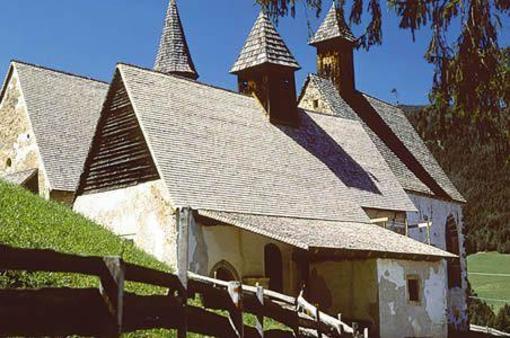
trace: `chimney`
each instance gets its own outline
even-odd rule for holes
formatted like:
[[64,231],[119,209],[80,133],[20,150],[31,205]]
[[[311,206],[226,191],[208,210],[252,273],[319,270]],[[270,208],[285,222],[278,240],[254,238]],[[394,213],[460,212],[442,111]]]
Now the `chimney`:
[[355,92],[355,80],[353,52],[356,40],[345,21],[342,9],[337,8],[334,1],[324,21],[308,44],[317,48],[317,67],[318,75],[322,77],[331,79],[341,94],[351,94]]
[[264,108],[272,123],[294,126],[298,125],[298,116],[295,77],[295,71],[301,68],[276,30],[266,13],[261,11],[254,25],[236,62],[230,72],[237,75],[239,92],[246,95],[254,95]]

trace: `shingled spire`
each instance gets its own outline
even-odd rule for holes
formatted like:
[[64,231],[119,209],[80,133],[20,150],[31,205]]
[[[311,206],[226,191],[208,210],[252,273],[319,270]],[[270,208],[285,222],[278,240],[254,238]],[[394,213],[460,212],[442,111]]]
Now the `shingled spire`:
[[230,72],[236,74],[244,70],[263,64],[271,64],[289,67],[296,70],[301,69],[299,65],[277,31],[266,13],[262,9],[254,25],[236,62]]
[[176,0],[170,0],[169,6],[166,15],[164,28],[162,34],[158,53],[154,68],[157,71],[169,74],[179,75],[193,79],[197,79],[198,77],[187,43],[178,10]]
[[355,92],[354,62],[353,53],[356,39],[345,21],[342,9],[337,8],[334,1],[324,21],[310,41],[310,44],[316,47],[317,51],[317,71],[320,76],[331,79],[342,95],[345,94],[349,95]]
[[298,126],[298,116],[294,72],[301,67],[294,58],[265,12],[261,11],[231,72],[238,76],[239,93],[256,96],[264,108],[271,122],[284,125]]
[[339,9],[338,10],[334,0],[330,9],[323,22],[315,34],[310,41],[310,44],[313,45],[330,40],[337,39],[344,39],[348,41],[353,42],[356,40],[352,32],[349,27],[346,23],[342,12]]

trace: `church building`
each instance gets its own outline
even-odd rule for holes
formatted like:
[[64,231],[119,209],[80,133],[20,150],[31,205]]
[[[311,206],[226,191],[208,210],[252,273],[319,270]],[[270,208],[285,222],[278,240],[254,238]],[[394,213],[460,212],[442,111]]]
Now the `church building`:
[[[295,74],[301,67],[265,12],[261,10],[230,72],[237,77],[238,90],[232,91],[201,82],[186,39],[176,0],[170,0],[154,70],[118,63],[110,84],[13,61],[0,96],[0,116],[6,117],[12,127],[0,129],[0,175],[42,194],[72,204],[73,209],[116,233],[132,239],[137,246],[171,266],[177,265],[179,234],[187,233],[188,270],[203,275],[263,286],[292,296],[302,292],[323,310],[368,328],[370,337],[393,338],[416,337],[448,337],[449,333],[467,330],[466,269],[462,216],[463,199],[399,107],[369,96],[357,89],[354,68],[356,39],[345,22],[341,11],[334,4],[310,42],[317,51],[317,74],[310,74],[299,94],[296,87]],[[190,221],[182,224],[182,210],[191,210]]]

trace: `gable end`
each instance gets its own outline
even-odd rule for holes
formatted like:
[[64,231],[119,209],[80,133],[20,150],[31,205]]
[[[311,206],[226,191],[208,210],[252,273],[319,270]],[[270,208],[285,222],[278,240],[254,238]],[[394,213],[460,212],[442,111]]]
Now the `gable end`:
[[151,155],[144,136],[120,75],[117,71],[114,78],[102,111],[101,115],[80,182],[78,195],[113,190],[135,185],[149,181],[159,179],[159,174]]

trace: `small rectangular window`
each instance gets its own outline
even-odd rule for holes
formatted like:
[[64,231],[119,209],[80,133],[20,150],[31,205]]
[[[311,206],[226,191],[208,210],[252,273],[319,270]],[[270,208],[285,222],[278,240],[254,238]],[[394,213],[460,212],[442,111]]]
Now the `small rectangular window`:
[[418,276],[408,276],[407,279],[408,301],[415,303],[419,303],[420,301],[420,281]]
[[316,99],[314,100],[313,101],[313,108],[316,109],[319,107],[319,101],[320,100]]

